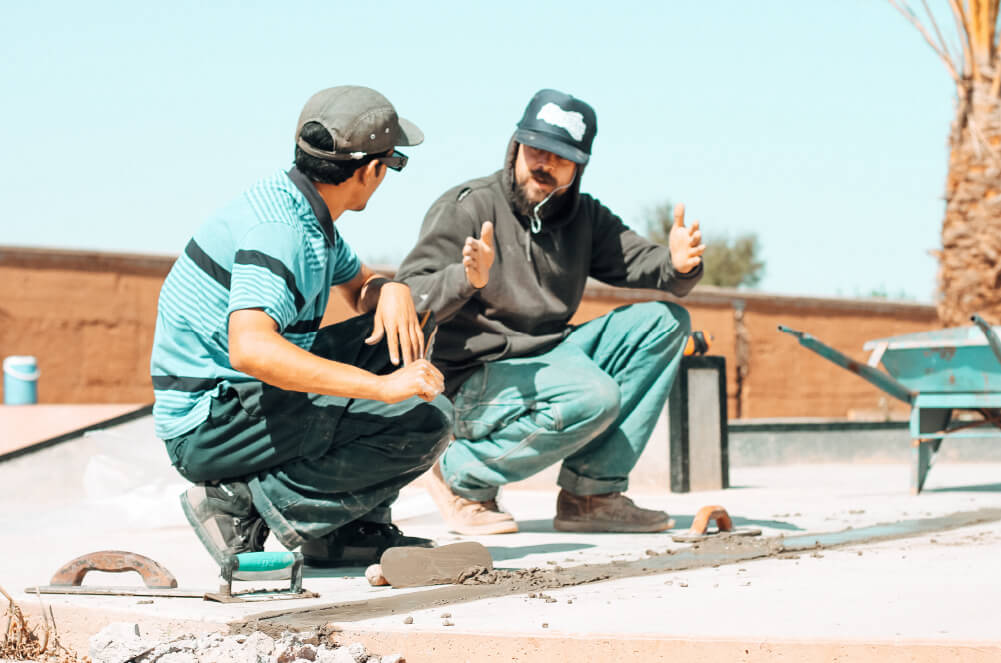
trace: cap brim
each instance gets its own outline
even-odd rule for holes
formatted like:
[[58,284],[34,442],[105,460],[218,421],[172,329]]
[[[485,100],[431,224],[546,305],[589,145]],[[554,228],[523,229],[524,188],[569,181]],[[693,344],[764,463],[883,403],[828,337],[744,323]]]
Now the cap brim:
[[550,135],[524,129],[518,129],[514,136],[517,142],[550,152],[581,165],[588,164],[589,155],[574,146],[569,145]]
[[400,135],[396,142],[396,146],[413,146],[421,144],[424,139],[424,134],[414,123],[401,117],[398,120],[400,128]]

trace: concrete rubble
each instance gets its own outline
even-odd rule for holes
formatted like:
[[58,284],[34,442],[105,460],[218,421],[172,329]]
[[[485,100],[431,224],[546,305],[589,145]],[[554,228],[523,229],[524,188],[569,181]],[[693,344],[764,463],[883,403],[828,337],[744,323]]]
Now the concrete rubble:
[[228,635],[218,632],[196,635],[185,635],[165,642],[143,636],[139,623],[116,622],[108,625],[89,639],[89,653],[92,663],[294,663],[299,661],[315,663],[402,663],[406,660],[399,654],[380,655],[369,652],[361,643],[337,644],[331,636],[315,632],[283,632],[277,638],[260,631],[248,634]]

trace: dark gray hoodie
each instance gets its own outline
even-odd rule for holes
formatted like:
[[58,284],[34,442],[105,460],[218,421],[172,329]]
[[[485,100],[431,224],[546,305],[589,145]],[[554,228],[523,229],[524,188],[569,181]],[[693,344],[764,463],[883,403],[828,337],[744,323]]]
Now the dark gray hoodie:
[[[568,192],[549,201],[541,212],[542,225],[537,233],[531,230],[531,219],[514,211],[514,159],[518,144],[512,139],[508,147],[504,168],[491,175],[466,182],[445,192],[430,208],[422,224],[418,242],[400,266],[396,277],[410,285],[418,312],[432,310],[440,324],[432,359],[446,376],[446,392],[453,395],[467,376],[484,362],[536,354],[550,350],[571,332],[569,321],[579,307],[588,276],[614,286],[660,289],[684,297],[702,276],[702,265],[686,275],[675,274],[668,247],[655,244],[635,233],[596,199],[580,193],[581,165]],[[494,223],[495,257],[487,285],[478,290],[468,282],[461,261],[466,237],[478,237],[484,220]]]

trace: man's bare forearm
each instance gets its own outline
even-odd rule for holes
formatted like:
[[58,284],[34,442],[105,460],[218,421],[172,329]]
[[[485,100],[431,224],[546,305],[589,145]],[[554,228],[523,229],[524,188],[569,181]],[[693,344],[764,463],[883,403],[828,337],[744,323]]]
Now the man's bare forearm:
[[315,393],[342,397],[380,400],[380,377],[364,369],[320,357],[297,346],[278,334],[273,321],[263,311],[245,310],[234,312],[230,318],[229,341],[230,362],[233,368],[263,382],[284,390]]

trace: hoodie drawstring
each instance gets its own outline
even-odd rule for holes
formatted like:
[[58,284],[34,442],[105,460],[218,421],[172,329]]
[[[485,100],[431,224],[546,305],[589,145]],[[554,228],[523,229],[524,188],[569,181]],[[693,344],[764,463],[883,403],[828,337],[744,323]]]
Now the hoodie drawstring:
[[530,224],[530,233],[526,233],[526,258],[531,263],[531,256],[530,252],[531,244],[531,234],[537,234],[541,231],[542,225],[542,221],[539,215],[541,209],[551,198],[562,190],[566,189],[572,185],[576,178],[576,171],[568,183],[559,187],[554,188],[543,200],[534,207]]

